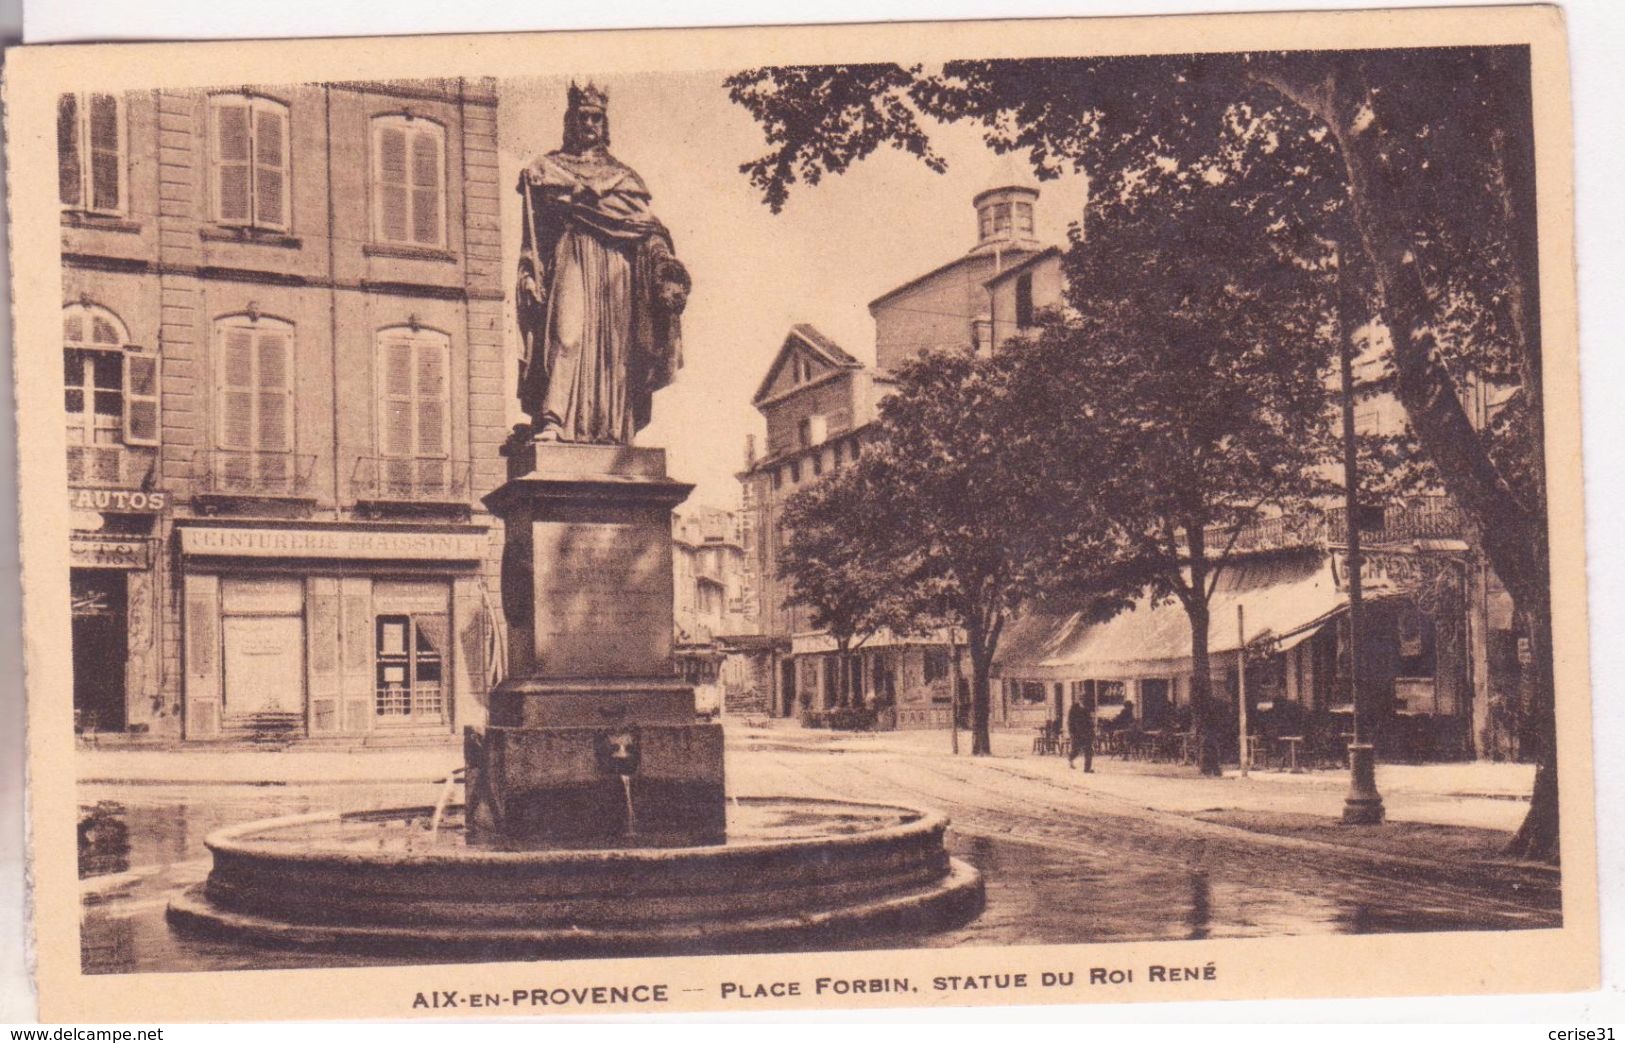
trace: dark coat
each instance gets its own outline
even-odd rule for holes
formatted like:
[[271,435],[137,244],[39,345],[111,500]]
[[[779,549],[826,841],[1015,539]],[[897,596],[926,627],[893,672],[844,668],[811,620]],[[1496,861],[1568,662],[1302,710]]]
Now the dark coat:
[[1074,702],[1068,712],[1067,719],[1068,734],[1074,739],[1083,739],[1092,737],[1095,730],[1094,715],[1087,710],[1081,703]]

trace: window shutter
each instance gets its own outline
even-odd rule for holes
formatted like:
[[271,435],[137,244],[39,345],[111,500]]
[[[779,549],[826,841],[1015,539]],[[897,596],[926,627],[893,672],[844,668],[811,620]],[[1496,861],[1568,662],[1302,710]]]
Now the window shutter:
[[125,357],[125,420],[124,441],[131,445],[157,445],[159,440],[159,408],[160,360],[158,355],[132,349]]
[[410,341],[393,339],[384,342],[382,354],[383,410],[380,451],[382,455],[395,458],[409,458],[413,452],[413,384],[412,345]]
[[118,103],[114,95],[96,94],[90,96],[89,129],[89,158],[92,175],[91,180],[92,207],[99,210],[119,210],[121,202],[120,140]]
[[412,159],[412,235],[414,242],[424,245],[438,245],[440,241],[441,146],[438,135],[430,131],[419,131],[413,136]]
[[378,203],[382,238],[388,241],[408,241],[407,227],[408,219],[406,135],[401,128],[385,126],[380,128],[378,139]]
[[445,347],[440,342],[419,342],[417,349],[417,456],[437,458],[446,456],[448,436],[447,427],[447,389]]
[[230,329],[226,332],[222,366],[221,448],[245,450],[253,447],[253,334],[245,329]]
[[221,102],[216,106],[216,167],[217,209],[219,221],[245,224],[250,222],[250,146],[249,107],[242,103]]
[[284,229],[288,223],[286,211],[285,184],[287,145],[284,113],[275,109],[260,107],[255,110],[253,142],[255,167],[253,180],[255,192],[254,220],[256,224]]
[[291,448],[291,431],[288,344],[286,336],[275,332],[261,332],[257,338],[258,393],[257,448],[267,452],[285,452]]
[[81,205],[83,181],[80,151],[78,97],[70,92],[59,95],[57,119],[57,135],[59,170],[59,187],[60,201],[63,205],[74,207]]

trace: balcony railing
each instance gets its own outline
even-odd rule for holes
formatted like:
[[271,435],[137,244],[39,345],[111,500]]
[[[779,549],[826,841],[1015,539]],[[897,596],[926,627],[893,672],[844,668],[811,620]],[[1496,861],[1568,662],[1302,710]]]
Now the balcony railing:
[[[1459,539],[1465,535],[1465,526],[1459,510],[1446,497],[1432,497],[1407,505],[1390,506],[1381,511],[1380,525],[1371,525],[1372,518],[1361,526],[1362,537],[1378,543],[1420,539]],[[1346,541],[1347,525],[1345,508],[1335,508],[1326,513],[1327,540],[1335,544]]]
[[109,486],[125,488],[140,488],[150,476],[154,463],[152,450],[142,453],[120,445],[74,446],[67,447],[67,477],[69,486]]
[[[1229,545],[1233,554],[1346,544],[1347,538],[1347,508],[1336,507],[1321,513],[1307,513],[1263,519],[1243,527],[1231,545],[1229,530],[1213,527],[1206,531],[1206,544],[1211,554],[1220,554]],[[1445,497],[1437,496],[1369,511],[1360,527],[1362,541],[1370,545],[1390,544],[1420,539],[1460,539],[1465,537],[1465,526],[1459,510]]]
[[352,474],[352,493],[358,503],[397,504],[467,504],[470,496],[470,464],[466,461],[434,458],[359,457]]
[[304,498],[309,495],[316,456],[291,453],[241,450],[213,450],[198,453],[195,458],[196,492],[202,495]]

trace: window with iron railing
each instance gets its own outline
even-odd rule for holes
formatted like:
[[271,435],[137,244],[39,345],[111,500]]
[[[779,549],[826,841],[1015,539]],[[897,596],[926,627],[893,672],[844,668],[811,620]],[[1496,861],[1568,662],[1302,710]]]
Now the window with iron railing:
[[293,380],[294,326],[282,320],[251,314],[225,317],[216,323],[216,451],[204,455],[215,491],[294,493],[308,469],[294,453],[294,411]]
[[449,337],[442,332],[415,326],[399,326],[380,330],[377,339],[376,391],[378,455],[357,465],[358,494],[392,500],[442,500],[466,496],[467,468],[451,461],[449,450],[451,439],[450,422]]
[[158,444],[159,357],[130,343],[124,324],[108,309],[86,302],[66,307],[63,320],[64,396],[69,482],[117,484],[128,479],[125,446],[148,446]]

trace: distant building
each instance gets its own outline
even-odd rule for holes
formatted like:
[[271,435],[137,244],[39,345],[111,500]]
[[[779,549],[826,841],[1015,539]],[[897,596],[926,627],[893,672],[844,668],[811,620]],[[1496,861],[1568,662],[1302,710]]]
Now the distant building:
[[[809,324],[792,326],[752,400],[768,426],[765,450],[759,457],[751,446],[740,478],[744,491],[746,566],[759,627],[755,655],[772,681],[771,713],[777,717],[825,711],[833,707],[840,686],[833,640],[812,628],[805,608],[787,604],[789,584],[777,576],[779,551],[788,535],[781,522],[782,504],[798,489],[859,458],[879,404],[890,388],[889,372],[921,352],[934,349],[989,353],[1001,337],[1032,327],[1033,315],[1060,302],[1059,251],[1045,248],[1035,237],[1036,186],[1000,183],[973,198],[975,240],[966,253],[881,295],[868,305],[875,323],[877,367],[872,370]],[[880,710],[882,723],[902,727],[947,726],[952,704],[952,656],[945,634],[903,639],[883,632],[866,639],[854,659],[849,688],[855,700]],[[1020,270],[1027,277],[1002,283],[1001,274]],[[1000,319],[1000,302],[1007,297],[1008,317]]]
[[[1013,271],[1041,254],[1052,258],[1058,271],[1058,251],[1048,250],[1035,238],[1034,221],[1039,189],[1022,184],[1000,184],[974,196],[976,241],[965,254],[891,289],[868,304],[876,329],[876,367],[886,373],[923,351],[935,349],[963,349],[986,355],[1003,339],[996,335],[993,287],[1001,274]],[[1041,281],[1028,279],[1028,315],[1059,302],[1059,282],[1047,276]],[[1003,329],[1013,332],[1016,326],[1013,295]],[[1006,292],[1015,294],[1013,282]]]
[[696,687],[696,701],[701,712],[765,712],[747,690],[749,681],[745,664],[734,662],[730,655],[735,640],[754,634],[755,620],[745,612],[744,550],[739,512],[701,506],[683,506],[673,513],[674,622],[676,659],[686,679]]
[[495,92],[490,81],[442,80],[61,95],[58,108],[64,358],[73,607],[74,710],[80,728],[192,740],[231,738],[269,727],[292,736],[450,735],[483,719],[499,536],[480,499],[503,479],[498,449],[506,430]]

